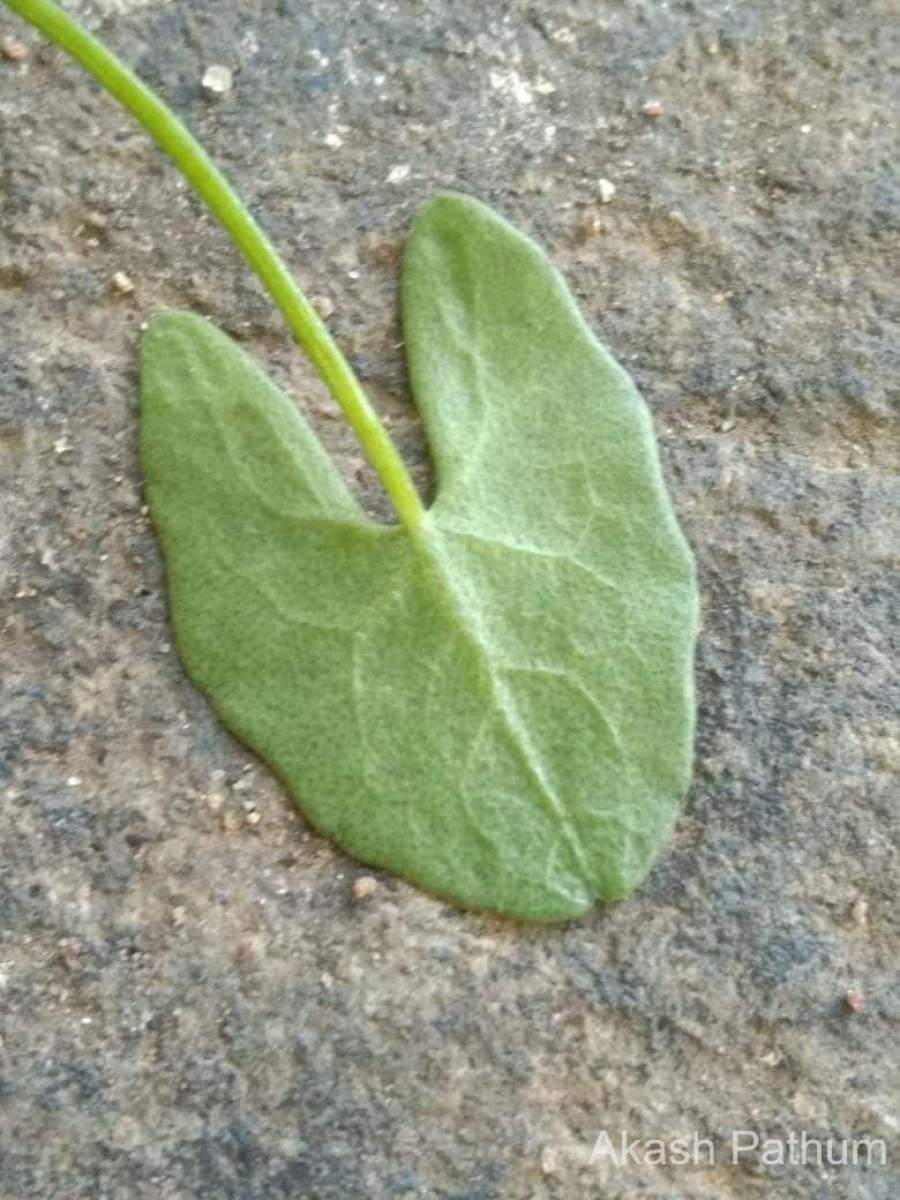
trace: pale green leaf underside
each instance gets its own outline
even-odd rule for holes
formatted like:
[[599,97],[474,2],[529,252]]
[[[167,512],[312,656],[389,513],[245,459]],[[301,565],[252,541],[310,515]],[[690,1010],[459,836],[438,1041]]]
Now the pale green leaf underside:
[[664,844],[689,781],[693,722],[692,662],[697,603],[692,561],[663,487],[649,414],[626,374],[591,336],[562,281],[534,245],[486,208],[461,196],[440,196],[423,207],[410,234],[403,275],[403,322],[413,391],[429,436],[438,477],[438,496],[420,531],[374,525],[362,514],[301,415],[240,349],[201,318],[167,314],[152,324],[142,345],[142,461],[149,503],[165,551],[174,627],[185,664],[226,725],[274,767],[313,824],[363,861],[394,871],[456,902],[525,917],[558,918],[579,914],[596,898],[618,897],[638,884]]

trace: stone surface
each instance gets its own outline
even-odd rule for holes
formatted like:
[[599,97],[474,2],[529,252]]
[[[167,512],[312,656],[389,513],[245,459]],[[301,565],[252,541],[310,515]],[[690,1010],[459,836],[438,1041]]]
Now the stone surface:
[[[898,450],[900,184],[895,173],[898,36],[893,3],[597,0],[405,0],[123,3],[77,6],[201,134],[313,295],[329,297],[331,324],[427,487],[428,469],[395,343],[396,258],[413,206],[442,186],[476,193],[534,234],[566,273],[596,328],[637,378],[654,412],[677,505],[699,559],[704,599],[696,782],[672,847],[639,894],[567,927],[525,928],[455,911],[388,877],[360,904],[354,881],[368,873],[307,832],[273,779],[219,728],[171,652],[160,557],[144,516],[136,460],[135,346],[141,321],[172,304],[201,310],[246,344],[295,396],[374,515],[386,507],[336,413],[235,253],[132,121],[65,60],[8,15],[0,30],[29,46],[26,60],[0,63],[0,477],[2,485],[0,992],[0,1196],[23,1198],[353,1198],[894,1197],[900,1194],[898,1079]],[[887,1168],[729,1163],[731,1130],[886,1140]],[[600,1129],[640,1137],[711,1136],[716,1166],[587,1165]],[[200,83],[210,62],[234,71],[233,91],[211,103]],[[601,178],[616,190],[601,206]]]

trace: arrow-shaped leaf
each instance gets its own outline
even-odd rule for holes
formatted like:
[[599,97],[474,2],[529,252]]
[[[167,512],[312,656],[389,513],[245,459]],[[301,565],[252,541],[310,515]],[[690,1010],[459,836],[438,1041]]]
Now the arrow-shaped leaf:
[[408,242],[403,279],[403,319],[413,390],[430,439],[438,477],[437,500],[417,528],[376,526],[363,515],[297,410],[238,348],[199,317],[183,314],[162,316],[144,337],[142,359],[142,459],[151,511],[164,547],[177,640],[188,670],[226,724],[274,768],[315,826],[364,861],[397,872],[457,902],[527,917],[560,918],[583,912],[596,897],[619,897],[639,882],[664,844],[689,780],[693,721],[692,660],[697,604],[692,561],[663,488],[649,415],[628,377],[593,338],[563,283],[534,245],[483,206],[463,197],[442,195],[421,209]]

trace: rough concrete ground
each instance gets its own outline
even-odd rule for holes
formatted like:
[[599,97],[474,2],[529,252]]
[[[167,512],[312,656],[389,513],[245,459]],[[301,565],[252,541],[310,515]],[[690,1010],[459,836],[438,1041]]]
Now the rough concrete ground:
[[[160,557],[143,513],[136,459],[135,347],[141,321],[164,306],[191,306],[241,339],[295,396],[373,512],[385,509],[346,431],[238,257],[131,120],[64,59],[0,9],[0,32],[24,43],[26,59],[0,62],[0,472],[2,479],[0,998],[0,1194],[2,1198],[316,1198],[873,1198],[900,1196],[898,1017],[898,428],[900,184],[896,175],[899,44],[895,3],[588,0],[307,0],[104,3],[103,34],[189,121],[261,218],[309,292],[334,304],[331,324],[421,475],[428,473],[395,342],[396,254],[415,204],[447,185],[486,199],[543,241],[652,405],[677,506],[699,560],[704,600],[696,783],[671,848],[639,895],[565,927],[525,928],[455,911],[388,877],[362,902],[351,891],[362,870],[308,832],[268,773],[221,730],[171,654]],[[731,1130],[886,1140],[888,1167],[730,1164]],[[642,1137],[710,1136],[718,1147],[715,1167],[587,1164],[600,1129]],[[235,70],[233,91],[213,102],[199,84],[212,63]],[[102,7],[75,6],[98,24]]]

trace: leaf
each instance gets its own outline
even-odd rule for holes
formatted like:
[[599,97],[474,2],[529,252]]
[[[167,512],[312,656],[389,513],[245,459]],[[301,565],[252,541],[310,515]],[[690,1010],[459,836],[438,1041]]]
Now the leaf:
[[315,827],[362,860],[398,873],[458,903],[531,918],[564,918],[629,891],[640,881],[666,841],[689,780],[693,721],[692,662],[697,603],[692,561],[664,490],[648,412],[629,379],[590,334],[562,281],[531,242],[474,200],[450,195],[428,202],[414,221],[403,274],[403,319],[413,390],[431,442],[438,479],[437,499],[418,530],[375,525],[361,512],[301,415],[244,353],[202,319],[186,314],[164,315],[147,331],[142,348],[142,461],[149,503],[164,548],[176,637],[186,668],[227,726],[274,767]]

